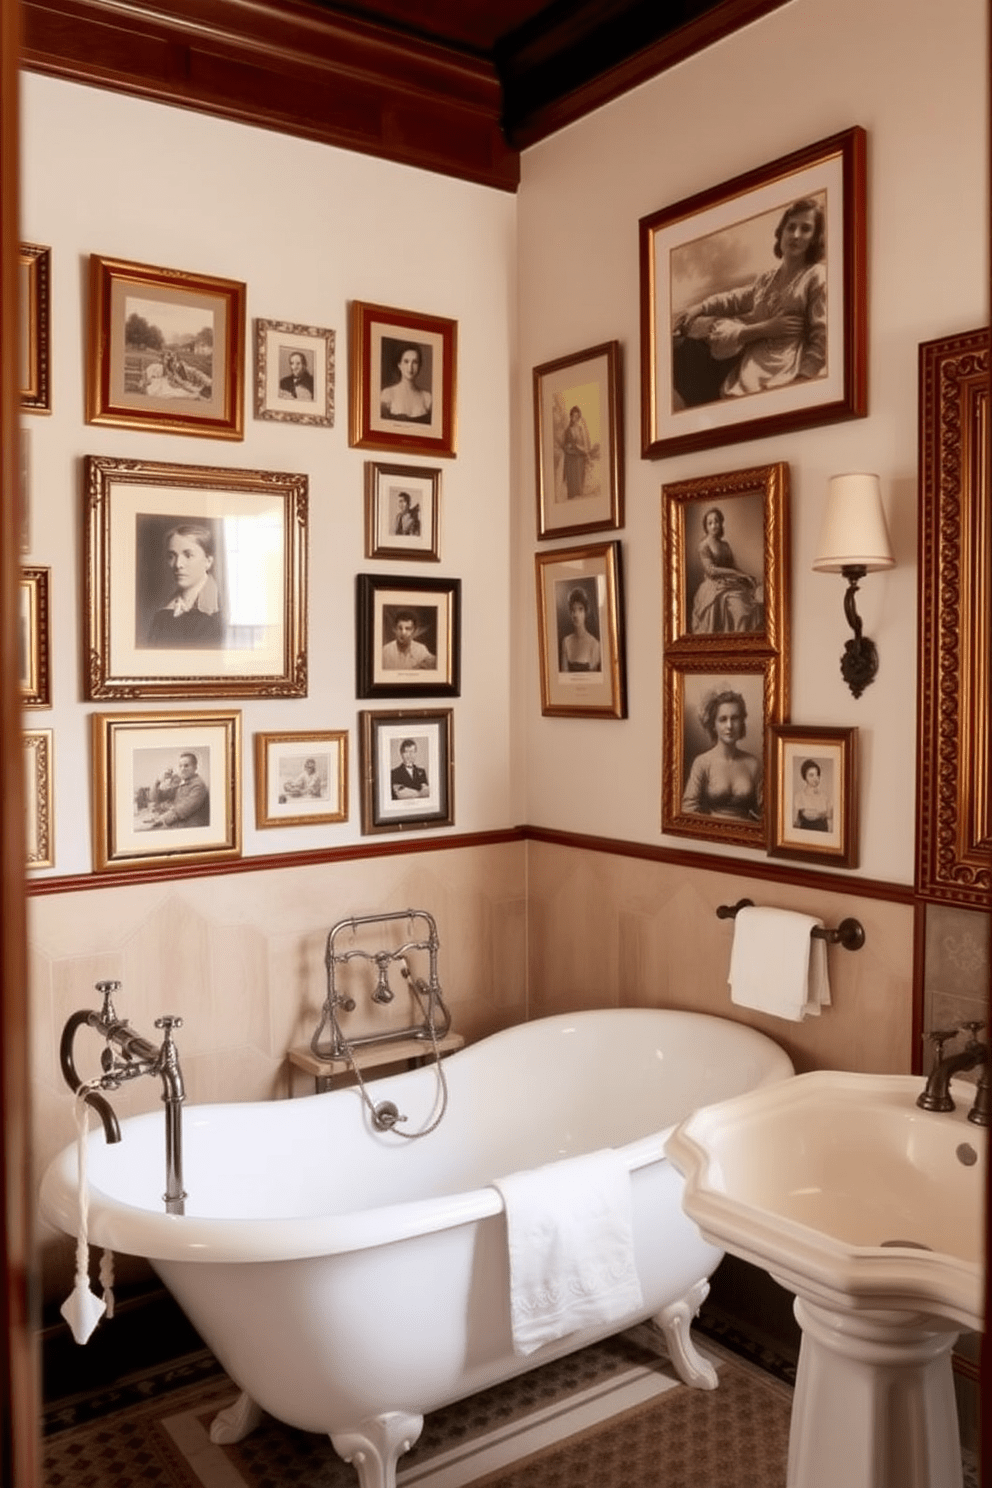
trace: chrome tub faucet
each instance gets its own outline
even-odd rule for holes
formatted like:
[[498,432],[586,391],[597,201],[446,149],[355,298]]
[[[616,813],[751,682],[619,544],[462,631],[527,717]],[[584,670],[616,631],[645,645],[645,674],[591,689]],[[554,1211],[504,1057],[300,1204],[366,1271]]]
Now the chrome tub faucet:
[[[99,1114],[108,1144],[122,1140],[116,1113],[101,1092],[117,1090],[125,1082],[148,1074],[161,1078],[166,1126],[166,1188],[163,1196],[167,1214],[184,1214],[182,1143],[182,1107],[186,1093],[172,1030],[182,1027],[182,1019],[168,1014],[157,1019],[154,1026],[164,1032],[161,1044],[157,1046],[137,1034],[125,1019],[119,1019],[113,1004],[113,994],[121,988],[119,981],[105,981],[95,984],[103,999],[101,1011],[83,1009],[72,1014],[65,1024],[60,1041],[60,1066],[67,1085]],[[87,1025],[106,1041],[100,1060],[103,1073],[92,1082],[81,1081],[74,1063],[74,1041],[78,1029]]]
[[[950,1093],[950,1082],[954,1075],[969,1071],[981,1065],[982,1072],[976,1087],[975,1098],[967,1119],[977,1125],[990,1126],[989,1060],[991,1047],[977,1038],[978,1032],[986,1026],[983,1021],[966,1021],[958,1028],[932,1031],[927,1037],[935,1046],[935,1061],[926,1082],[925,1090],[917,1098],[917,1105],[926,1111],[947,1112],[955,1110],[955,1103]],[[944,1044],[964,1030],[969,1034],[967,1044],[948,1054],[943,1053]]]

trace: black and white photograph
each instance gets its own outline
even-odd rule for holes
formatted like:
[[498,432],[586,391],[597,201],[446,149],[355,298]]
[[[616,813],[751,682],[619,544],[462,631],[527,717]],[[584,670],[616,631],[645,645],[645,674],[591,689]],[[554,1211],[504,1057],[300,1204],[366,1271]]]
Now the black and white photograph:
[[204,712],[92,714],[94,865],[96,871],[167,863],[181,865],[238,856],[241,849],[240,712]]
[[865,253],[866,133],[857,127],[641,218],[642,378],[642,455],[653,458],[867,414],[867,349]]
[[448,695],[460,695],[460,626],[461,580],[360,574],[356,578],[357,688],[359,697],[381,696],[386,697]]
[[366,557],[438,561],[440,557],[439,538],[441,469],[437,468],[394,465],[366,462],[365,471]]
[[663,514],[665,635],[667,648],[768,650],[783,648],[789,607],[789,473],[787,465],[779,463],[668,484],[662,487]]
[[306,694],[307,477],[303,475],[157,463],[89,456],[84,460],[87,501],[85,621],[89,639],[86,685],[88,697],[299,696]]
[[771,770],[771,839],[768,854],[803,861],[829,863],[842,867],[856,867],[858,859],[857,728],[813,728],[796,725],[785,725],[772,729]]
[[256,824],[260,828],[319,824],[346,821],[348,813],[348,732],[339,730],[286,733],[259,733],[254,736],[255,754]]
[[355,301],[351,311],[350,441],[353,446],[455,456],[457,322],[452,319]]
[[90,326],[87,390],[87,422],[230,439],[243,438],[245,315],[246,287],[242,282],[101,257],[90,255]]
[[713,658],[674,659],[666,662],[664,831],[755,846],[766,846],[768,811],[768,729],[781,721],[781,669],[777,657],[722,658],[722,666]]
[[453,776],[452,709],[433,712],[408,710],[391,713],[360,713],[362,766],[362,830],[363,834],[453,824]]
[[623,719],[626,715],[626,668],[621,546],[618,541],[581,547],[538,552],[535,559],[538,612],[542,715]]
[[333,425],[335,408],[335,331],[280,320],[256,319],[254,344],[255,360],[255,418],[329,427]]

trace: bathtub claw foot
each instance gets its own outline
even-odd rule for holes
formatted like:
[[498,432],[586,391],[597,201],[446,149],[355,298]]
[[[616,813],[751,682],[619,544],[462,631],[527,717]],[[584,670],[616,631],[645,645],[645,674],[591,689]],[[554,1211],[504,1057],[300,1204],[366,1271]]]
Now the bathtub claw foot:
[[709,1292],[709,1282],[704,1278],[692,1286],[682,1298],[662,1309],[652,1320],[663,1333],[671,1363],[682,1382],[694,1388],[710,1390],[718,1386],[718,1378],[714,1366],[700,1354],[692,1339],[690,1331],[692,1322]]
[[234,1403],[218,1412],[211,1423],[209,1430],[209,1436],[212,1443],[221,1445],[234,1444],[244,1439],[262,1422],[265,1412],[246,1392],[242,1392]]
[[352,1429],[330,1433],[331,1444],[341,1458],[355,1467],[361,1488],[395,1488],[397,1463],[400,1456],[411,1448],[419,1438],[423,1427],[423,1416],[402,1412],[391,1412],[367,1418]]

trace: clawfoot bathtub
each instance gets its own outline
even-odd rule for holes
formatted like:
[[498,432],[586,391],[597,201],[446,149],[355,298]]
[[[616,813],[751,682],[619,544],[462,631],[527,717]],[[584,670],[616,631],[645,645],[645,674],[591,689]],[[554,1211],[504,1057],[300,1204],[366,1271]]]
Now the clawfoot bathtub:
[[[666,1136],[693,1109],[792,1074],[788,1056],[765,1036],[730,1020],[677,1011],[624,1009],[555,1016],[511,1028],[454,1054],[445,1064],[449,1101],[443,1122],[419,1141],[375,1130],[356,1089],[286,1101],[187,1107],[184,1122],[186,1214],[165,1214],[162,1205],[162,1117],[153,1113],[122,1122],[122,1142],[107,1146],[99,1130],[88,1140],[89,1235],[92,1243],[147,1258],[244,1395],[214,1424],[214,1440],[235,1440],[257,1421],[260,1408],[297,1428],[328,1433],[336,1450],[356,1467],[362,1488],[394,1488],[397,1458],[419,1437],[424,1414],[649,1317],[662,1327],[674,1365],[686,1383],[711,1389],[716,1376],[690,1340],[689,1328],[723,1252],[704,1241],[681,1209],[682,1178],[663,1155]],[[644,1308],[617,1325],[583,1330],[521,1357],[512,1350],[505,1220],[494,1178],[607,1147],[620,1150],[631,1174],[634,1240]],[[429,1125],[436,1094],[436,1071],[429,1066],[374,1083],[375,1100],[392,1100],[414,1132]],[[54,1160],[42,1181],[41,1206],[46,1220],[73,1235],[78,1223],[76,1145]]]

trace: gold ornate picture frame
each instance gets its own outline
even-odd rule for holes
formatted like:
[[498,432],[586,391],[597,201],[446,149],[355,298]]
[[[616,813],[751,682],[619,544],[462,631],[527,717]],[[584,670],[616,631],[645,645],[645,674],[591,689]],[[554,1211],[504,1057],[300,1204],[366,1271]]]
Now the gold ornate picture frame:
[[256,826],[260,829],[287,826],[315,825],[342,822],[348,819],[349,736],[347,730],[285,733],[256,733],[254,737],[255,764]]
[[542,715],[621,719],[627,716],[626,666],[621,542],[615,541],[535,554]]
[[790,554],[788,465],[777,463],[667,484],[662,487],[664,550],[664,630],[666,651],[698,649],[784,651],[788,645]]
[[19,257],[20,406],[22,410],[37,413],[51,413],[51,249],[45,246],[21,243]]
[[332,427],[335,413],[335,331],[278,320],[255,319],[254,414],[259,419]]
[[48,567],[33,566],[21,568],[18,648],[20,660],[20,688],[22,705],[27,708],[46,708],[51,706],[51,628],[49,604],[50,582],[50,571]]
[[206,862],[237,858],[241,852],[241,713],[236,711],[93,714],[92,719],[93,789],[93,870],[136,869],[167,865],[176,871]]
[[854,869],[858,864],[858,835],[857,728],[815,728],[785,724],[771,729],[770,805],[771,813],[769,856]]
[[362,302],[352,302],[350,324],[350,444],[354,447],[454,457],[456,449],[457,322],[452,319]]
[[243,282],[94,255],[90,255],[87,420],[92,423],[233,440],[243,439],[246,286]]
[[90,698],[297,697],[307,693],[307,565],[308,477],[300,474],[184,465],[90,456],[84,459],[86,608],[85,694]]
[[721,656],[698,654],[665,658],[662,829],[666,833],[763,850],[768,846],[770,817],[768,780],[770,774],[772,729],[782,723],[784,707],[783,668],[779,657],[732,653]]
[[24,731],[22,736],[24,751],[25,779],[25,821],[26,865],[28,869],[50,868],[54,865],[53,733],[52,729]]
[[533,369],[538,539],[623,527],[624,516],[622,363],[620,343],[616,340],[545,363]]
[[[661,458],[867,414],[866,133],[856,126],[657,211],[640,219],[641,351],[641,447],[644,458]],[[777,316],[801,320],[801,334],[785,327],[756,336],[755,327]],[[807,240],[790,247],[790,224],[798,224]],[[803,255],[796,273],[789,267]]]

